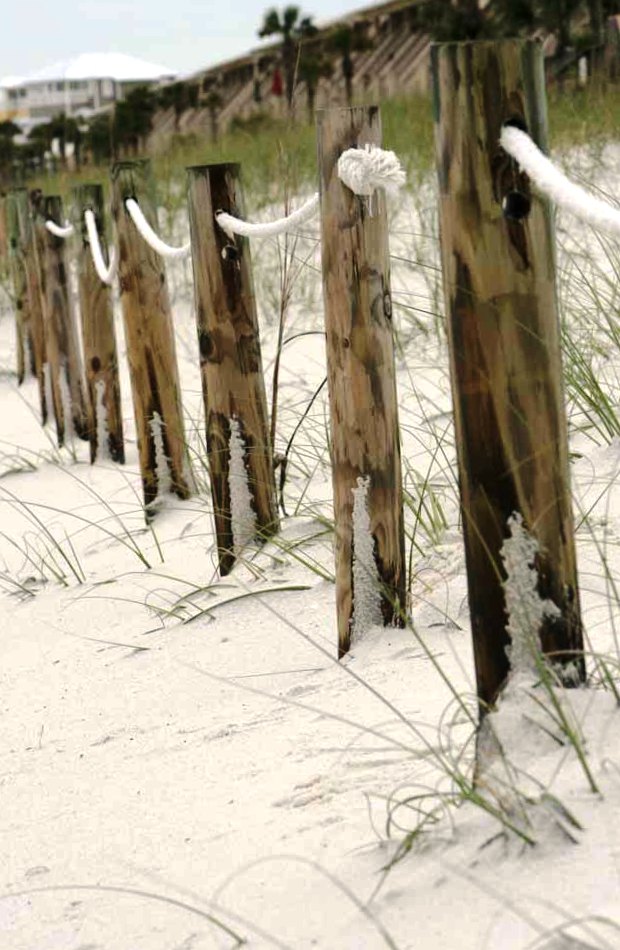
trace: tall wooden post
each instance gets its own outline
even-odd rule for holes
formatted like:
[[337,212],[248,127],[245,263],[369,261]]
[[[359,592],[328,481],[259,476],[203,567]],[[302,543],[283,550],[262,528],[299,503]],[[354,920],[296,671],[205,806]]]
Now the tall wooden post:
[[[561,616],[548,616],[540,632],[543,649],[561,661],[563,652],[583,649],[570,498],[567,433],[563,396],[552,221],[547,202],[530,190],[530,182],[498,144],[503,125],[510,121],[526,131],[543,150],[546,146],[546,115],[542,53],[535,42],[510,40],[435,46],[432,51],[442,254],[469,595],[478,691],[483,707],[495,700],[508,672],[506,620],[500,548],[508,534],[507,519],[515,512],[522,514],[525,528],[538,540],[539,593],[557,605]],[[576,664],[583,677],[583,664]]]
[[45,226],[46,221],[51,220],[59,226],[64,226],[65,220],[61,196],[41,196],[37,204],[36,221],[36,247],[40,257],[43,316],[45,331],[46,353],[59,447],[65,444],[67,419],[65,414],[70,413],[73,430],[80,439],[89,440],[89,418],[79,340],[69,281],[66,240],[51,233]]
[[131,381],[145,506],[147,513],[160,492],[169,487],[180,499],[190,496],[189,473],[173,325],[163,262],[158,254],[143,239],[126,210],[125,201],[134,197],[152,227],[157,229],[156,205],[153,195],[149,161],[117,162],[112,169],[112,208],[117,237],[119,280]]
[[[221,164],[188,168],[188,191],[195,295],[209,462],[214,508],[220,574],[226,575],[232,568],[239,539],[233,537],[235,525],[231,508],[231,479],[246,479],[254,520],[254,535],[263,539],[277,531],[278,521],[272,459],[267,417],[267,406],[248,238],[229,239],[215,221],[215,212],[222,210],[243,218],[243,197],[238,164]],[[231,425],[235,419],[242,444],[243,472],[231,471]]]
[[[119,372],[111,288],[101,281],[94,266],[85,218],[85,210],[93,211],[100,244],[105,257],[107,250],[103,187],[99,184],[84,184],[73,189],[74,202],[76,210],[75,225],[79,238],[77,266],[84,358],[91,414],[89,427],[91,464],[99,454],[121,463],[125,461]],[[103,438],[106,444],[99,444]]]
[[607,18],[605,26],[605,43],[603,57],[606,78],[613,81],[617,80],[620,75],[620,14],[615,14]]
[[18,385],[21,385],[25,379],[26,365],[29,360],[30,341],[29,336],[30,311],[28,293],[28,281],[24,251],[20,226],[19,206],[21,193],[26,194],[26,189],[12,189],[6,197],[6,215],[9,252],[9,264],[15,311],[17,370]]
[[6,195],[0,191],[0,281],[7,277],[9,269],[9,248],[7,228],[6,205]]
[[[370,199],[357,196],[338,179],[337,162],[341,153],[348,148],[381,143],[380,113],[376,106],[331,110],[317,113],[318,155],[321,199],[323,279],[331,424],[331,446],[336,540],[335,546],[339,655],[346,653],[353,638],[363,630],[362,604],[370,588],[375,587],[376,619],[385,624],[403,624],[406,584],[400,450],[394,361],[389,256],[384,193],[378,192]],[[367,578],[358,570],[363,563]]]
[[45,372],[46,354],[41,277],[41,270],[37,252],[35,230],[33,220],[34,211],[30,196],[25,189],[17,189],[15,194],[19,231],[19,240],[25,266],[27,283],[27,299],[29,318],[27,326],[27,336],[29,347],[30,367],[38,382],[42,424],[45,425],[47,420],[47,399],[45,389]]

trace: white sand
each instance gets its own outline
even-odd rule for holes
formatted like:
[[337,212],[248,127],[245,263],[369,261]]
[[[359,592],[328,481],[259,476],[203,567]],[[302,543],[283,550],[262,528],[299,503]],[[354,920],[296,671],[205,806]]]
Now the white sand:
[[[1,950],[195,950],[236,945],[211,916],[255,947],[428,950],[620,947],[620,716],[610,692],[580,689],[562,697],[580,730],[600,795],[593,794],[571,748],[549,737],[559,730],[534,701],[528,682],[492,718],[515,784],[537,805],[518,797],[506,802],[537,843],[531,848],[474,805],[448,808],[449,769],[469,769],[472,728],[446,680],[469,711],[474,689],[462,543],[458,526],[446,350],[434,332],[438,273],[394,260],[393,289],[396,311],[403,349],[398,361],[405,485],[416,499],[427,476],[448,525],[426,508],[413,543],[412,632],[371,628],[343,663],[336,662],[334,585],[307,567],[309,561],[333,573],[330,539],[314,516],[329,511],[331,488],[326,443],[326,392],[321,393],[297,437],[290,464],[282,538],[219,583],[208,490],[183,503],[168,498],[148,530],[143,521],[129,385],[121,338],[127,465],[87,464],[87,445],[77,443],[77,459],[55,450],[52,424],[43,432],[36,419],[37,393],[33,380],[16,387],[13,320],[6,307],[0,319],[0,927]],[[578,510],[589,511],[597,541],[583,525],[578,532],[583,614],[592,648],[619,658],[613,627],[619,615],[600,561],[604,549],[613,579],[618,573],[620,442],[596,445],[584,434],[575,436],[574,490]],[[284,351],[278,441],[282,449],[324,372],[324,342],[319,332],[288,343]],[[177,264],[171,280],[188,433],[196,456],[204,457],[198,358],[187,270]],[[422,189],[415,217],[410,202],[391,218],[392,253],[436,266],[431,189]],[[277,258],[272,245],[254,249],[268,380],[271,376]],[[286,336],[321,328],[320,286],[307,266],[296,286]],[[388,874],[381,874],[418,818],[406,800],[433,791],[422,807],[440,818]],[[497,770],[490,772],[488,791],[504,796]],[[316,264],[316,244],[299,242],[300,251]],[[616,352],[607,364],[611,381],[620,367]],[[583,288],[563,258],[564,278]],[[204,486],[205,469],[193,465]]]

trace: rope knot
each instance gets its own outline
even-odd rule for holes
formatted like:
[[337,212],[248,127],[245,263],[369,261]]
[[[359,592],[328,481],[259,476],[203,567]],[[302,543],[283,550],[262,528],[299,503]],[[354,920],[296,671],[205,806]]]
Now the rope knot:
[[357,195],[366,196],[371,196],[377,188],[384,188],[388,193],[395,194],[406,182],[406,175],[397,156],[393,151],[385,150],[373,145],[366,145],[362,148],[351,148],[343,152],[338,161],[337,171],[341,181]]

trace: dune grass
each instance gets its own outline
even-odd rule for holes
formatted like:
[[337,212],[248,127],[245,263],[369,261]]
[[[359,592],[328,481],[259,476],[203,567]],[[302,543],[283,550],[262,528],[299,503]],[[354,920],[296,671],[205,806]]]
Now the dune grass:
[[[402,97],[381,104],[385,147],[392,148],[407,164],[418,213],[414,220],[394,223],[392,235],[397,341],[402,429],[405,435],[404,480],[410,600],[423,604],[432,558],[441,554],[446,534],[458,524],[458,504],[454,465],[454,440],[444,398],[436,403],[419,386],[420,376],[444,364],[443,388],[447,387],[448,356],[443,323],[433,189],[433,131],[429,102],[422,97]],[[584,441],[600,450],[620,435],[616,354],[618,342],[618,250],[605,244],[598,255],[595,240],[576,248],[571,234],[560,233],[560,292],[569,425],[576,448],[572,461],[579,464]],[[579,827],[569,811],[543,787],[535,798],[520,789],[521,777],[512,772],[507,753],[504,778],[485,788],[474,773],[475,704],[454,688],[455,707],[438,726],[439,751],[411,726],[415,739],[448,784],[429,785],[411,794],[396,794],[387,803],[386,837],[400,840],[389,866],[404,856],[439,823],[467,802],[493,818],[502,835],[512,835],[531,847],[537,840],[528,817],[532,805],[549,807],[549,819],[562,827],[569,838]],[[299,536],[283,531],[259,554],[250,550],[241,560],[257,580],[270,582],[273,566],[302,567],[313,582],[333,583],[330,549],[335,523],[314,482],[322,488],[329,475],[328,434],[325,415],[325,393],[308,392],[293,402],[290,391],[277,394],[277,380],[273,392],[279,397],[276,442],[286,450],[288,473],[284,487],[291,525],[306,520]],[[154,173],[171,230],[185,219],[184,167],[193,164],[238,160],[242,164],[248,203],[253,211],[315,187],[316,176],[315,137],[312,125],[271,120],[255,127],[237,128],[215,144],[192,137],[176,136],[167,152],[153,156]],[[619,130],[620,90],[592,88],[564,97],[552,91],[549,101],[551,143],[559,148],[586,147],[596,157]],[[269,329],[279,339],[274,362],[286,361],[286,344],[298,335],[320,333],[320,315],[309,329],[295,322],[303,308],[289,317],[288,311],[312,265],[300,266],[296,284],[281,289],[287,254],[265,252],[260,260],[261,288],[275,316]],[[32,570],[64,586],[85,584],[85,572],[72,534],[62,538],[42,523],[42,506],[29,506],[3,491],[3,502],[20,507],[46,543],[34,556],[29,548],[22,553]],[[305,589],[278,579],[278,586],[244,589],[242,580],[230,595],[225,584],[194,586],[158,610],[164,620],[186,623],[211,616],[216,609],[241,598],[256,598],[267,592]],[[534,653],[539,676],[535,701],[550,721],[546,731],[575,754],[595,791],[580,731],[568,714],[562,689],[538,650]],[[608,547],[617,543],[599,532],[601,512],[609,504],[617,483],[611,478],[592,501],[580,501],[579,538],[594,548],[604,576],[612,626],[620,615],[620,598]],[[100,497],[108,521],[90,524],[112,538],[148,568],[151,564],[122,516]],[[618,655],[598,657],[590,650],[591,678],[617,696]],[[425,284],[426,309],[415,307],[416,295],[398,281],[416,268]],[[47,190],[68,193],[77,176],[66,174],[40,181]],[[28,598],[35,595],[18,577],[0,578]],[[107,178],[107,168],[81,170],[79,179]],[[433,654],[410,620],[412,638],[432,660]],[[201,420],[195,419],[190,428],[200,435]],[[192,452],[204,462],[204,445]],[[201,490],[209,491],[205,472]],[[588,576],[584,573],[582,588],[587,590]],[[413,821],[400,822],[406,812]]]

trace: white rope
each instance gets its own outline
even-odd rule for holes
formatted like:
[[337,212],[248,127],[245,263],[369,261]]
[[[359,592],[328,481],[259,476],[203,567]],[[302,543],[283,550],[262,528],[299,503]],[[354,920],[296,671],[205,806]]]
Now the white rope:
[[385,189],[388,193],[395,194],[405,184],[406,176],[398,158],[393,151],[386,150],[367,144],[364,148],[350,148],[341,154],[338,161],[338,175],[345,185],[357,195],[370,196],[380,187]]
[[165,243],[155,232],[146,219],[135,199],[130,198],[125,201],[126,208],[141,235],[144,239],[156,252],[165,257],[178,258],[183,257],[188,254],[191,248],[190,242],[179,247],[174,247]]
[[106,265],[103,255],[96,224],[95,213],[90,209],[85,209],[84,215],[92,258],[95,269],[101,281],[109,287],[112,283],[113,277],[116,270],[116,255],[114,247],[109,256],[109,265]]
[[620,237],[620,211],[569,180],[538,148],[529,136],[521,130],[512,126],[505,126],[501,132],[500,143],[507,153],[513,157],[532,180],[539,190],[547,196],[557,205],[565,208],[576,216],[598,228]]
[[[405,183],[406,175],[395,153],[375,146],[368,145],[363,148],[351,148],[342,153],[338,161],[337,170],[340,180],[356,194],[362,196],[370,196],[380,187],[393,194]],[[287,216],[270,222],[262,223],[253,223],[241,220],[226,212],[218,212],[215,216],[217,222],[230,238],[235,234],[246,236],[263,237],[279,235],[291,230],[314,217],[319,208],[320,200],[317,192],[299,208]]]
[[215,216],[217,223],[231,239],[234,234],[245,236],[263,237],[274,236],[289,231],[314,217],[319,207],[319,194],[317,192],[300,207],[286,217],[263,223],[251,223],[235,217],[227,212],[218,212]]
[[74,231],[74,226],[68,223],[65,227],[57,225],[53,220],[45,220],[45,226],[48,231],[57,237],[65,239],[72,235]]

